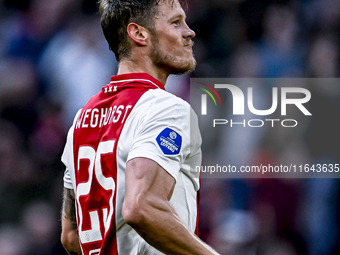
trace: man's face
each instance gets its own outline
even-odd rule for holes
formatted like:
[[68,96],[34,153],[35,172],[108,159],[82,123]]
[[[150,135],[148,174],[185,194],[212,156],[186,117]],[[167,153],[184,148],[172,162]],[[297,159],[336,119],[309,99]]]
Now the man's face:
[[196,35],[188,26],[185,21],[186,16],[178,0],[171,1],[171,0],[160,1],[158,8],[158,13],[155,17],[154,30],[151,37],[152,46],[151,53],[151,58],[154,64],[159,67],[164,69],[167,72],[171,74],[182,74],[195,69],[196,63],[193,55],[192,48],[193,43],[191,39]]

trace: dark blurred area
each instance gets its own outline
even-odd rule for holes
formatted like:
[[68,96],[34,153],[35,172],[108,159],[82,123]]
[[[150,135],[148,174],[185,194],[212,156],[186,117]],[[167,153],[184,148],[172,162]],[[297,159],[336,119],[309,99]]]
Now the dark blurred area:
[[[113,54],[109,50],[101,31],[96,0],[2,0],[0,4],[0,223],[0,255],[33,255],[66,254],[60,243],[60,213],[63,183],[63,166],[60,160],[68,129],[75,114],[117,71],[117,64]],[[340,0],[301,0],[297,1],[279,0],[197,0],[189,2],[188,23],[196,33],[194,51],[198,64],[196,71],[189,75],[169,77],[166,89],[188,100],[189,77],[231,77],[276,78],[281,77],[330,78],[339,77]],[[339,210],[339,181],[335,179],[203,179],[200,213],[200,237],[217,249],[221,254],[264,255],[340,255]],[[271,129],[250,134],[249,129],[240,129],[219,135],[220,139],[204,141],[204,162],[231,162],[236,165],[279,162],[288,159],[306,163],[340,163],[340,86],[313,86],[310,108],[314,117],[293,132]],[[333,111],[325,114],[325,108]]]

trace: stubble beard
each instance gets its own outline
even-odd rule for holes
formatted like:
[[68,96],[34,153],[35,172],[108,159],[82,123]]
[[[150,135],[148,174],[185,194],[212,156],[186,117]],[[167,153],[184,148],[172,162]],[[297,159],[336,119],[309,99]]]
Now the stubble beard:
[[155,39],[157,38],[153,39],[153,43],[154,47],[152,48],[151,57],[152,60],[155,65],[165,70],[170,74],[180,75],[194,71],[196,66],[196,61],[193,55],[191,55],[190,59],[181,58],[181,56],[175,56],[170,54],[163,50],[157,39]]

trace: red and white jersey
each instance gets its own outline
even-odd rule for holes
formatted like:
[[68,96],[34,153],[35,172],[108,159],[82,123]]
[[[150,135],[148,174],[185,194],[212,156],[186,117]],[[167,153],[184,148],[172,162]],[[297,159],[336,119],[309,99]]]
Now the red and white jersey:
[[75,190],[78,228],[82,251],[85,255],[106,254],[134,255],[139,254],[162,254],[144,241],[133,228],[126,224],[121,214],[122,207],[125,191],[125,176],[126,162],[137,157],[144,157],[154,160],[176,179],[176,186],[170,202],[191,231],[196,231],[198,218],[197,205],[199,185],[199,174],[196,170],[201,163],[201,137],[198,129],[197,118],[188,103],[164,90],[164,86],[160,82],[149,75],[140,73],[113,76],[110,82],[79,111],[69,132],[62,159],[66,167],[64,178],[64,187]]

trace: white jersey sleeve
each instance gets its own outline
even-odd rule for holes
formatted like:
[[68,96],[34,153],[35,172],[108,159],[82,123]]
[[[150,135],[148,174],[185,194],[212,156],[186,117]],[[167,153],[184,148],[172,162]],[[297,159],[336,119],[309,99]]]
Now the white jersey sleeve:
[[[63,176],[64,186],[66,188],[75,190],[76,187],[74,186],[76,182],[75,183],[74,170],[74,164],[73,143],[73,135],[75,122],[71,127],[68,132],[67,139],[61,159],[62,163],[64,164],[66,168],[64,172],[64,178]],[[79,110],[75,117],[75,121],[76,120],[81,112],[81,110]]]
[[[132,145],[128,156],[128,160],[138,157],[145,157],[153,160],[161,166],[171,175],[177,180],[179,172],[183,167],[183,165],[190,152],[190,105],[181,99],[161,90],[150,90],[141,97],[135,107],[136,119],[135,125],[137,126]],[[134,117],[132,112],[130,117]]]

